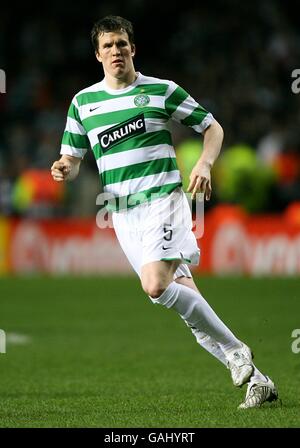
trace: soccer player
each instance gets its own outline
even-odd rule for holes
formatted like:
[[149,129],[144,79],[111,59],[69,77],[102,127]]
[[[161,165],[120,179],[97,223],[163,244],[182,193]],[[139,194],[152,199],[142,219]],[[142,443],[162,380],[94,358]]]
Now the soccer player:
[[143,289],[153,302],[176,311],[195,335],[197,342],[230,369],[233,385],[238,386],[248,383],[246,397],[240,408],[260,407],[264,402],[276,400],[278,395],[274,383],[254,366],[250,348],[238,339],[220,319],[202,296],[194,283],[188,264],[198,264],[200,252],[192,228],[191,212],[182,185],[168,124],[170,120],[174,120],[192,128],[203,135],[203,150],[200,158],[192,170],[188,189],[194,199],[198,193],[203,193],[208,201],[211,195],[211,169],[220,152],[223,139],[223,130],[219,123],[184,90],[172,81],[146,76],[135,70],[133,60],[135,53],[134,34],[131,22],[118,16],[108,16],[95,23],[91,35],[97,60],[101,63],[104,71],[104,79],[76,94],[71,102],[61,146],[61,158],[53,163],[51,170],[54,180],[59,182],[73,179],[78,175],[80,164],[88,148],[92,148],[97,164],[104,193],[110,198],[106,202],[107,208],[112,211],[112,218],[116,235],[129,261],[140,278]]

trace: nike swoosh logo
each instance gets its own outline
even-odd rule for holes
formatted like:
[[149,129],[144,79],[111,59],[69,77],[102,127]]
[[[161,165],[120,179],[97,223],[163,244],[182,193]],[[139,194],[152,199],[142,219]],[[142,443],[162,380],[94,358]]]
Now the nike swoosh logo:
[[166,247],[162,246],[162,249],[165,250],[172,248],[170,247]]
[[102,106],[98,106],[94,108],[90,108],[90,112],[92,112],[97,109],[101,107]]

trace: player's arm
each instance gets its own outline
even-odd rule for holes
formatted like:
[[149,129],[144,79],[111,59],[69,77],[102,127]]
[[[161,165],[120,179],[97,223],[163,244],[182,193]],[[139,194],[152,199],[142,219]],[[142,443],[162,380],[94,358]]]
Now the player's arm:
[[211,169],[220,152],[224,136],[223,130],[220,124],[215,119],[203,132],[204,137],[203,144],[203,150],[200,158],[194,167],[190,175],[190,182],[187,191],[192,193],[192,199],[195,198],[197,192],[205,193],[206,200],[210,199],[212,189],[211,186]]
[[51,168],[51,175],[55,181],[60,182],[68,180],[72,180],[76,178],[79,172],[80,164],[82,159],[80,158],[63,154],[60,159],[54,162]]
[[80,164],[85,154],[90,147],[88,138],[80,116],[78,101],[77,101],[76,94],[73,98],[68,111],[65,129],[62,138],[61,151],[60,149],[61,158],[53,163],[51,169],[51,173],[54,180],[58,182],[67,181],[75,179],[79,172]]

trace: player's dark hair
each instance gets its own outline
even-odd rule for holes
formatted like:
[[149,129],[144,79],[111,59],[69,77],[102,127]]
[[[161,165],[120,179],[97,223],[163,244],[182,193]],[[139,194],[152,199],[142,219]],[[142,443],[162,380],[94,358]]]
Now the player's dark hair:
[[98,48],[99,44],[98,39],[100,34],[110,32],[115,32],[122,31],[127,32],[130,44],[134,44],[134,33],[132,23],[126,19],[119,16],[109,15],[97,21],[94,25],[91,32],[91,37],[92,43],[96,52],[98,52]]

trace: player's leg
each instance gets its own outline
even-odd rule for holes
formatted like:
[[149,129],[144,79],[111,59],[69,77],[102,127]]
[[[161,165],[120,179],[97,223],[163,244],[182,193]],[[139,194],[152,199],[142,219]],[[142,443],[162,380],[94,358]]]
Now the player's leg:
[[173,276],[178,264],[170,261],[155,261],[157,262],[148,263],[142,266],[141,275],[142,286],[145,292],[150,296],[154,303],[157,303],[173,309],[179,313],[184,320],[190,325],[204,332],[214,338],[221,346],[223,351],[226,353],[241,347],[241,343],[225,325],[219,318],[199,292],[192,289],[182,284],[173,281]]
[[[211,337],[199,330],[195,328],[191,328],[191,330],[195,336],[198,343],[209,352],[214,356],[227,367],[228,363],[226,357],[217,341],[216,341]],[[265,383],[269,382],[268,381],[268,377],[261,373],[253,363],[254,370],[249,382],[256,384]],[[177,277],[175,281],[188,287],[200,293],[192,277],[187,277],[183,276],[181,277]]]
[[[141,277],[141,270],[143,247],[141,234],[138,229],[134,228],[135,219],[134,212],[128,215],[124,214],[116,214],[113,217],[114,225],[117,236],[122,248],[137,274]],[[186,265],[179,265],[178,261],[173,262],[162,262],[159,269],[157,269],[157,263],[154,264],[155,268],[149,271],[149,278],[153,279],[157,294],[166,289],[178,276],[187,275],[190,273]],[[251,407],[253,403],[262,402],[262,397],[274,397],[274,390],[269,388],[270,392],[266,395],[266,388],[262,388],[258,385],[252,384],[251,388],[248,387],[247,395],[242,407]],[[189,282],[189,286],[196,292],[198,291],[196,286],[192,280]],[[256,401],[253,401],[253,393],[255,396]],[[159,282],[154,281],[158,276]],[[183,279],[182,283],[186,283]]]
[[[256,408],[262,406],[262,403],[276,401],[278,398],[278,392],[276,387],[272,380],[267,376],[261,373],[253,363],[254,371],[249,381],[244,402],[240,404],[239,409]],[[221,348],[217,342],[209,336],[199,330],[192,328],[191,329],[196,338],[198,343],[227,367],[228,365],[226,358]],[[176,278],[175,281],[184,285],[196,291],[199,291],[192,277],[188,277],[183,275]]]
[[[161,262],[166,265],[166,270],[164,267],[159,274],[160,283],[157,286],[160,291],[158,291],[158,295],[162,291],[171,283],[173,278],[175,279],[176,283],[179,283],[189,287],[197,292],[199,292],[196,285],[191,277],[187,277],[183,275],[179,277],[176,276],[177,272],[180,272],[179,265],[178,267],[179,262],[171,263]],[[227,367],[227,361],[223,352],[216,341],[212,340],[212,338],[203,332],[194,327],[191,327],[185,319],[184,321],[191,330],[200,346],[201,346],[215,357]],[[151,272],[151,276],[155,276],[156,274],[154,271],[153,266],[150,265]],[[187,267],[187,271],[189,271]]]
[[180,263],[180,260],[174,260],[166,261],[162,260],[148,263],[142,266],[141,271],[141,282],[143,290],[153,299],[159,298],[173,281],[174,274]]
[[[235,385],[241,385],[247,382],[251,377],[244,402],[238,407],[241,409],[259,407],[267,401],[273,401],[277,399],[278,395],[275,385],[271,380],[260,373],[253,365],[251,355],[247,356],[243,354],[245,349],[242,343],[236,339],[214,313],[202,297],[194,283],[190,279],[173,281],[174,275],[178,267],[178,262],[174,261],[160,261],[151,263],[142,266],[141,275],[141,281],[144,289],[154,303],[159,303],[178,312],[181,317],[186,321],[189,326],[203,332],[203,328],[213,341],[215,333],[219,337],[218,346],[223,353],[227,364],[231,371],[232,378]],[[229,342],[239,346],[234,351],[234,355],[239,358],[231,360],[230,352],[224,352],[224,341],[227,339],[234,339]],[[254,369],[254,375],[250,376]],[[249,374],[249,365],[251,368]]]
[[[216,358],[227,367],[227,361],[225,356],[221,348],[217,342],[213,338],[202,331],[194,327],[191,327],[185,319],[184,321],[191,330],[196,339],[198,344]],[[184,285],[192,289],[197,292],[199,291],[192,277],[181,276],[176,278],[175,281],[180,284]]]
[[240,342],[216,314],[199,292],[172,280],[178,265],[174,260],[198,264],[199,260],[199,250],[196,239],[192,231],[191,213],[186,197],[182,191],[176,191],[167,197],[150,204],[143,234],[143,255],[141,273],[141,280],[144,291],[149,295],[153,302],[175,310],[189,325],[206,334],[218,342],[231,368],[232,375],[234,384],[238,386],[245,383],[253,373],[253,368],[250,350]]
[[[231,371],[233,382],[237,387],[248,381],[253,371],[253,367],[250,350],[240,342],[216,314],[200,293],[184,285],[171,281],[177,266],[169,262],[155,262],[142,265],[141,277],[143,289],[149,295],[153,302],[175,310],[190,326],[205,333],[216,340],[224,353]],[[167,263],[170,263],[170,267],[166,268]]]

